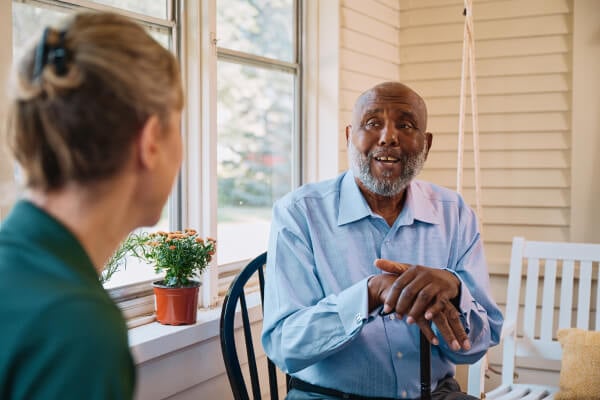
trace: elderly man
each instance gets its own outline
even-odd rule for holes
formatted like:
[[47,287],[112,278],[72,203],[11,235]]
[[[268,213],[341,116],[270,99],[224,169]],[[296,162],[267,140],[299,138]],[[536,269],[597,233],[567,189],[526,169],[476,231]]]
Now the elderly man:
[[402,399],[419,398],[419,330],[423,331],[433,345],[431,357],[433,399],[473,399],[462,393],[454,377],[456,363],[472,363],[482,357],[489,347],[498,344],[503,317],[490,294],[489,278],[476,216],[457,193],[435,185],[414,179],[423,166],[432,142],[432,134],[426,131],[427,111],[423,99],[406,85],[386,81],[361,94],[354,107],[352,121],[346,128],[350,170],[332,180],[306,185],[287,195],[274,206],[267,270],[262,342],[267,354],[280,368],[293,376],[289,399]]

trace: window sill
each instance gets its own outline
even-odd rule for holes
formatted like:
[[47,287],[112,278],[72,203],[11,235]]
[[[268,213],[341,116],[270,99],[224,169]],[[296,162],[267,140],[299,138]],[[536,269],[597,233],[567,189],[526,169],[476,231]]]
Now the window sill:
[[[219,336],[221,307],[219,306],[208,309],[199,309],[196,323],[192,325],[171,326],[153,322],[133,328],[129,330],[129,345],[135,364],[139,365],[148,361],[196,344]],[[262,319],[259,293],[255,292],[246,296],[248,305],[250,322],[254,323]],[[241,318],[236,317],[236,327],[241,326]]]

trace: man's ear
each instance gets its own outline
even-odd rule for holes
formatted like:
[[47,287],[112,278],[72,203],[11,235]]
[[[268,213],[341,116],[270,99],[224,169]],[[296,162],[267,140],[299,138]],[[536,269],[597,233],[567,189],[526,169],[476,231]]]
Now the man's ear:
[[145,169],[152,169],[158,162],[160,146],[160,135],[162,134],[160,121],[156,115],[151,115],[146,121],[141,129],[137,142],[140,166]]
[[426,134],[427,150],[426,156],[425,158],[426,160],[430,150],[431,150],[432,142],[433,135],[431,133],[427,132]]
[[348,146],[349,138],[351,133],[352,127],[351,125],[347,125],[345,129],[346,143]]

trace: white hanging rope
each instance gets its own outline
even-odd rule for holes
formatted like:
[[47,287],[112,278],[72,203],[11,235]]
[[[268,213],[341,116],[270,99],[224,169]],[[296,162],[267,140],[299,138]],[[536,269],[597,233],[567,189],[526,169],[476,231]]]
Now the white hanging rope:
[[[463,47],[461,77],[459,116],[458,146],[457,165],[457,192],[461,193],[463,180],[464,127],[466,108],[466,75],[469,73],[471,104],[472,129],[474,164],[475,194],[476,212],[479,218],[479,230],[482,235],[483,218],[481,196],[479,136],[475,62],[473,19],[472,6],[472,0],[464,0],[464,8],[465,20],[463,40]],[[480,388],[484,387],[485,372],[489,367],[489,360],[486,352],[483,362],[483,368],[480,377]],[[481,393],[483,399],[485,394]]]
[[479,218],[480,232],[483,222],[483,217],[481,199],[480,160],[477,99],[475,61],[473,20],[472,5],[472,0],[464,0],[465,20],[463,40],[463,47],[460,92],[458,139],[457,170],[457,192],[461,193],[463,184],[463,167],[464,137],[466,106],[466,78],[469,74],[471,103],[472,128],[474,163],[475,193],[476,212]]

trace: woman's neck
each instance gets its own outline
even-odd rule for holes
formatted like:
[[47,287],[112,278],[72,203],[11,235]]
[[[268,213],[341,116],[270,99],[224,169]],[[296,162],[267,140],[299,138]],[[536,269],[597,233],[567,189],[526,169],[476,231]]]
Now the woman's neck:
[[93,189],[83,188],[74,184],[69,184],[60,189],[49,191],[31,190],[27,191],[25,197],[30,201],[58,220],[70,230],[79,241],[91,260],[96,269],[100,274],[106,261],[130,231],[136,227],[135,214],[129,205],[126,194],[113,187],[116,183],[112,182],[108,185],[95,185]]

